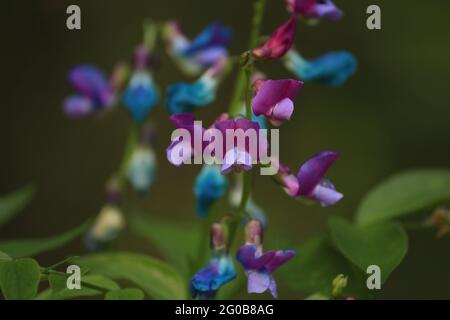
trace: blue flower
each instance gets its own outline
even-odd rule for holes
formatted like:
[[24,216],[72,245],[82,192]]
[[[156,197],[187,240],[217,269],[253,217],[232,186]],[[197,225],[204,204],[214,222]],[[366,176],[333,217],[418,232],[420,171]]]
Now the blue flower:
[[196,204],[197,212],[198,216],[202,218],[206,218],[210,209],[214,202],[221,198],[225,194],[228,184],[226,177],[222,175],[219,166],[211,165],[205,165],[200,173],[197,178],[194,187],[194,192],[196,199]]
[[166,103],[168,110],[171,114],[190,112],[195,109],[207,106],[215,100],[216,94],[216,81],[210,78],[203,77],[192,84],[184,83],[173,84],[168,87]]
[[212,258],[207,266],[196,273],[191,280],[191,293],[194,298],[198,296],[201,299],[212,299],[217,291],[224,285],[236,278],[237,274],[231,258],[227,255],[220,255]]
[[133,74],[128,87],[124,93],[123,100],[125,107],[129,112],[135,122],[140,123],[144,122],[152,109],[159,101],[159,93],[157,88],[154,83],[150,73],[145,71],[138,71]]
[[338,52],[332,52],[324,55],[312,60],[305,60],[298,52],[291,50],[287,55],[285,59],[285,66],[299,78],[305,81],[312,81],[331,86],[339,86],[345,83],[350,76],[354,75],[357,69],[357,60],[352,54],[344,51]]
[[230,43],[232,34],[231,29],[222,25],[218,22],[215,22],[206,27],[199,35],[190,41],[183,33],[178,23],[174,21],[169,21],[165,28],[165,35],[168,47],[168,50],[170,54],[184,71],[189,74],[197,74],[209,67],[228,54],[226,47]]
[[156,157],[153,150],[149,147],[145,146],[138,146],[134,151],[131,157],[128,167],[128,179],[131,185],[135,191],[140,192],[147,192],[152,184],[155,178],[156,170]]

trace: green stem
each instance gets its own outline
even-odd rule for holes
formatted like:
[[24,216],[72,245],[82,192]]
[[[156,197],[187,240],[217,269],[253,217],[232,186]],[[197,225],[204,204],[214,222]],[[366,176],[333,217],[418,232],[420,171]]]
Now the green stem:
[[[243,99],[246,90],[249,86],[250,79],[248,75],[250,73],[250,78],[253,70],[253,63],[254,62],[250,61],[250,65],[247,67],[251,70],[247,70],[246,65],[240,68],[237,78],[233,94],[230,105],[229,110],[230,115],[238,115],[241,111]],[[254,5],[254,16],[252,21],[252,25],[248,48],[251,50],[257,46],[260,34],[262,22],[263,19],[266,0],[257,0]]]
[[119,188],[122,190],[126,185],[128,165],[134,150],[138,142],[139,130],[139,125],[133,123],[129,131],[127,141],[121,163],[119,168],[118,177]]

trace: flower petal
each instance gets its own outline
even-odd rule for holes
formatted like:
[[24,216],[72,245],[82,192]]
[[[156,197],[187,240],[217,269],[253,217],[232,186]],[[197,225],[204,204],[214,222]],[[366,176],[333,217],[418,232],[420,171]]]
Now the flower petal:
[[74,118],[81,118],[92,114],[95,110],[93,102],[90,98],[75,95],[68,98],[64,101],[64,113],[68,116]]
[[271,275],[265,272],[252,271],[248,271],[248,293],[259,293],[257,294],[263,293],[268,290],[271,284]]
[[270,251],[263,255],[256,257],[256,245],[243,245],[238,251],[236,256],[237,260],[241,263],[246,270],[262,270],[265,268],[266,264],[270,262],[274,257],[277,253],[274,251]]
[[271,117],[270,117],[273,122],[280,123],[286,121],[290,119],[293,113],[294,109],[294,105],[292,100],[288,98],[285,98],[275,105],[274,109],[273,109]]
[[320,182],[330,167],[339,157],[339,153],[334,152],[330,151],[326,151],[318,154],[314,156],[309,160],[302,165],[297,175],[299,183],[299,187],[297,195],[304,196],[309,196]]
[[317,185],[312,194],[312,197],[321,203],[322,206],[327,207],[325,206],[330,206],[335,204],[343,198],[344,196],[343,194],[338,192],[333,188],[331,188],[327,187],[320,184],[318,185]]
[[279,268],[291,259],[297,254],[294,250],[278,250],[280,251],[276,251],[272,259],[267,263],[265,267],[268,272],[271,273],[278,269]]

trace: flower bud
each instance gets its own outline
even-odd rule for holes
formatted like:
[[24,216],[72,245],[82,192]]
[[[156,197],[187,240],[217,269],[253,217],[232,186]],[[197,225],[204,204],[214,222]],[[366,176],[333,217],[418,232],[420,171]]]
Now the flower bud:
[[247,224],[246,231],[246,240],[248,244],[253,244],[258,246],[262,245],[263,241],[263,228],[262,223],[258,220],[252,220]]

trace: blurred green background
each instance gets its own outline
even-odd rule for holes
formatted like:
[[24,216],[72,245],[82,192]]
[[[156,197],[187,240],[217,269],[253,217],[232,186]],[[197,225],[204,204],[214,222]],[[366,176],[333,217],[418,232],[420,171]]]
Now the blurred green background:
[[[289,198],[268,177],[256,177],[254,185],[254,199],[269,214],[270,226],[267,233],[276,238],[288,238],[299,243],[326,230],[326,219],[331,215],[352,217],[361,198],[376,184],[392,174],[406,169],[425,167],[450,167],[450,107],[448,86],[450,82],[450,45],[448,41],[450,2],[443,0],[413,1],[335,0],[347,14],[341,23],[323,23],[315,28],[300,24],[295,45],[307,57],[314,57],[329,51],[345,49],[353,52],[359,60],[359,71],[345,86],[334,89],[307,83],[298,100],[294,119],[281,128],[281,154],[285,162],[295,169],[312,154],[325,149],[340,150],[342,157],[328,174],[346,198],[334,208],[306,207]],[[146,17],[160,20],[179,19],[188,35],[194,35],[212,20],[218,20],[234,28],[233,53],[245,51],[252,11],[252,1],[169,0],[95,1],[30,0],[3,2],[2,28],[2,105],[0,109],[0,142],[1,148],[0,195],[34,181],[38,188],[35,200],[23,213],[1,230],[0,239],[54,235],[78,225],[98,212],[103,203],[104,183],[119,164],[130,120],[122,109],[103,117],[79,121],[68,120],[61,111],[62,99],[73,91],[66,81],[66,71],[77,63],[92,63],[109,72],[117,61],[128,59],[141,38],[141,23]],[[437,241],[432,231],[410,232],[410,250],[405,260],[391,276],[381,293],[382,298],[450,298],[450,237]],[[164,151],[168,144],[172,127],[162,103],[151,115],[158,127],[158,151],[159,169],[157,181],[147,196],[129,198],[134,204],[144,208],[148,213],[181,223],[196,220],[192,184],[200,168],[192,166],[179,169],[167,164]],[[154,76],[163,91],[170,83],[185,80],[160,47],[161,63]],[[220,89],[218,101],[197,115],[208,123],[227,107],[233,83],[231,76]],[[268,33],[287,18],[283,0],[269,0],[262,32]],[[80,242],[38,258],[41,265],[48,265],[66,256],[85,252]],[[65,28],[66,9],[69,4],[78,4],[82,10],[82,31],[70,31]],[[369,31],[366,27],[366,9],[369,4],[380,4],[382,11],[382,31]],[[157,254],[147,242],[124,236],[117,246]],[[263,70],[273,78],[292,77],[278,62],[264,64]],[[300,298],[297,294],[280,289],[282,298]]]

